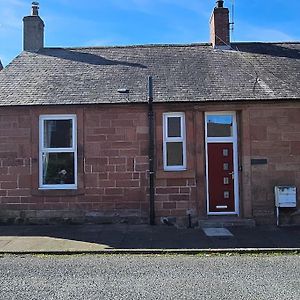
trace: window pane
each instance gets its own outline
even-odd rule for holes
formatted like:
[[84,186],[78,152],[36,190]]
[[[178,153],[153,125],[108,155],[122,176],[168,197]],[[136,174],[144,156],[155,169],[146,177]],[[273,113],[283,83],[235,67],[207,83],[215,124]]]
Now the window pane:
[[232,131],[233,133],[232,127],[233,121],[233,117],[229,115],[220,116],[214,115],[209,115],[211,116],[207,116],[207,136],[210,137],[231,137],[233,136]]
[[181,117],[168,117],[168,137],[181,137]]
[[43,184],[75,184],[74,173],[74,153],[43,153]]
[[72,146],[72,120],[45,120],[44,123],[44,147],[47,148],[71,148]]
[[181,142],[167,142],[167,166],[182,166],[183,164],[183,143]]

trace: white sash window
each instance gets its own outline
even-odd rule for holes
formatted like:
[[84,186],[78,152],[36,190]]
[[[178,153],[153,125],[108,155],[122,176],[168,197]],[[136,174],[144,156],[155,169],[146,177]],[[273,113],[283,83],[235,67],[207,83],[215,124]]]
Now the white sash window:
[[186,150],[185,117],[184,113],[163,113],[163,150],[164,170],[169,171],[178,171],[186,169]]
[[76,115],[41,115],[39,121],[39,185],[40,189],[77,189],[77,142]]

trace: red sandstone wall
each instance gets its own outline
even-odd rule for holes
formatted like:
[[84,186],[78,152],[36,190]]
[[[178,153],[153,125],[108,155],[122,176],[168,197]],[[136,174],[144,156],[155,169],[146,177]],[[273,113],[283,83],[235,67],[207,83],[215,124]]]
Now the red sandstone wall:
[[[16,222],[19,221],[36,222],[61,220],[79,222],[93,220],[108,221],[112,216],[116,218],[131,217],[146,221],[148,217],[148,180],[147,176],[148,164],[148,118],[146,105],[109,105],[105,106],[76,106],[32,108],[0,108],[0,220]],[[217,105],[172,105],[172,111],[186,112],[187,144],[187,170],[180,172],[164,172],[162,158],[162,113],[171,111],[170,106],[165,104],[157,105],[155,118],[156,126],[156,216],[159,223],[161,217],[173,217],[186,224],[188,212],[194,217],[206,217],[205,172],[204,111],[226,110],[238,112],[239,142],[239,159],[242,170],[240,174],[240,205],[241,217],[254,217],[260,222],[274,222],[274,198],[273,189],[275,185],[295,185],[300,189],[300,109],[298,104],[264,104],[235,105],[221,107]],[[42,191],[38,189],[38,119],[40,114],[65,114],[77,114],[78,128],[78,191]],[[267,158],[267,165],[251,165],[251,158]]]
[[[199,203],[206,200],[204,198],[197,194],[196,179],[196,165],[197,157],[201,155],[201,150],[204,149],[204,144],[196,151],[195,135],[194,112],[191,111],[189,107],[187,108],[180,105],[171,109],[169,105],[161,105],[156,110],[156,159],[157,165],[155,187],[156,185],[155,192],[156,214],[157,219],[165,217],[175,217],[177,223],[186,225],[188,222],[188,213],[193,217],[199,216]],[[187,170],[183,171],[163,171],[163,112],[185,112],[186,130],[187,164]],[[202,128],[202,123],[197,124]]]
[[[129,217],[136,217],[147,221],[149,212],[148,185],[148,121],[147,106],[117,106],[100,106],[78,107],[74,106],[60,107],[4,108],[0,110],[0,163],[0,204],[1,218],[5,220],[34,222],[45,219],[52,221],[63,219],[78,222],[84,219],[101,219],[112,216],[116,218]],[[38,190],[38,143],[39,139],[38,126],[39,114],[63,114],[77,114],[78,140],[78,190]],[[168,107],[162,107],[155,117],[157,126],[156,135],[157,173],[155,194],[156,198],[156,212],[157,222],[162,217],[172,217],[187,219],[187,213],[191,212],[194,217],[198,214],[196,191],[196,178],[194,152],[194,143],[188,143],[188,170],[183,172],[164,172],[162,162],[162,113],[168,111]],[[188,137],[189,142],[194,140],[194,116],[193,112],[187,112],[186,116]]]
[[0,212],[7,209],[12,210],[28,209],[27,199],[30,199],[31,193],[31,126],[29,109],[24,108],[16,110],[7,109],[1,113],[0,118],[0,204]]
[[147,177],[148,163],[148,114],[145,106],[138,108],[131,107],[107,108],[102,106],[101,108],[92,107],[85,109],[84,117],[85,121],[84,140],[83,144],[84,150],[84,167],[85,195],[80,198],[85,202],[91,204],[85,209],[97,211],[106,211],[108,215],[119,214],[123,216],[131,215],[148,217],[147,189],[148,183]]
[[[147,107],[143,106],[137,107],[128,106],[100,107],[72,107],[20,108],[0,109],[0,203],[1,219],[9,219],[24,218],[29,220],[56,219],[71,219],[78,222],[84,218],[94,218],[106,216],[148,218],[147,184],[148,157],[148,128]],[[38,119],[40,114],[65,114],[77,114],[78,136],[78,190],[52,190],[44,191],[38,189]]]
[[261,222],[267,222],[274,221],[274,186],[279,185],[296,185],[299,192],[300,186],[300,108],[292,105],[287,105],[282,107],[273,105],[275,106],[258,107],[250,107],[249,112],[251,147],[251,157],[267,159],[267,164],[263,165],[251,165],[252,202],[254,216]]

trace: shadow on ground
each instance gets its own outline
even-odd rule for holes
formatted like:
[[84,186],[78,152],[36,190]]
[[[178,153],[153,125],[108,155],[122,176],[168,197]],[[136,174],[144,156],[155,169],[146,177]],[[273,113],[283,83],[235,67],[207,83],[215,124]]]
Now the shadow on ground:
[[0,240],[9,237],[48,237],[70,241],[84,242],[103,245],[108,248],[125,249],[207,249],[211,248],[215,249],[232,248],[300,248],[300,227],[285,227],[280,228],[272,226],[259,226],[251,228],[247,227],[227,227],[233,235],[232,237],[225,236],[207,237],[201,228],[195,229],[179,229],[169,226],[130,225],[122,224],[114,225],[32,225],[28,226],[20,225],[4,225],[0,226]]

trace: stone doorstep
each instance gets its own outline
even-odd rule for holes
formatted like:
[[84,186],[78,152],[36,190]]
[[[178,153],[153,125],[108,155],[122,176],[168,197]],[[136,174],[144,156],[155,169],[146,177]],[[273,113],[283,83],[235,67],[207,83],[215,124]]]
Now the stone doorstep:
[[220,227],[215,228],[211,228],[203,227],[202,229],[204,232],[206,236],[211,237],[233,237],[233,235],[228,229],[224,228],[218,228]]
[[212,216],[214,217],[209,217],[205,219],[199,219],[198,221],[199,227],[204,228],[212,228],[235,227],[255,227],[256,224],[254,219],[246,219],[235,217],[231,217],[225,216],[227,217],[217,216]]

